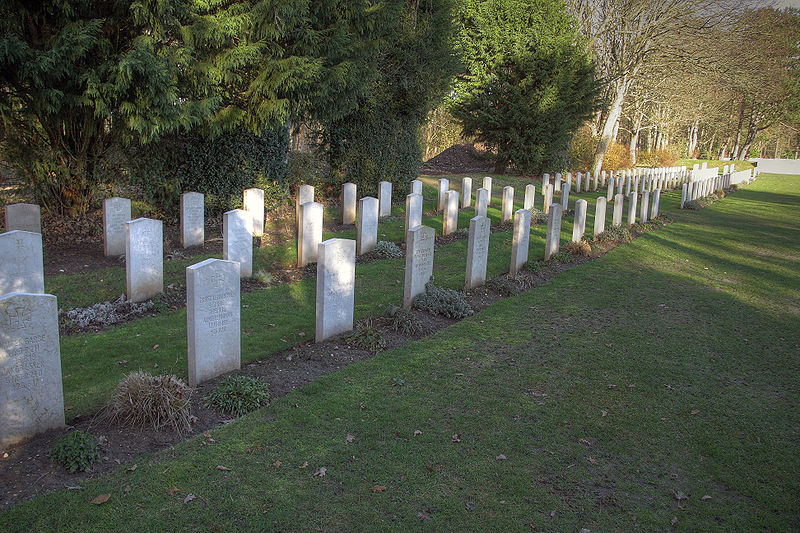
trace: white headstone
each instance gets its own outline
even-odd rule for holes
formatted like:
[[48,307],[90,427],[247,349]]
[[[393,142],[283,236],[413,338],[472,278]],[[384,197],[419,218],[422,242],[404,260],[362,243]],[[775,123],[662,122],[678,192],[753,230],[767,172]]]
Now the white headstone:
[[571,187],[569,183],[563,184],[562,190],[561,205],[563,210],[566,211],[569,209],[569,201],[570,189]]
[[643,223],[647,222],[649,213],[649,198],[650,194],[648,190],[645,190],[642,194],[642,201],[640,211],[640,222]]
[[614,189],[615,187],[614,182],[614,178],[613,176],[609,178],[608,185],[607,193],[606,197],[607,201],[611,200],[614,194]]
[[407,241],[409,229],[418,226],[422,224],[423,202],[423,198],[421,194],[411,194],[406,197],[406,210],[404,234],[404,241]]
[[561,191],[562,183],[562,174],[560,173],[556,173],[554,177],[553,188],[553,192],[559,192]]
[[488,202],[488,198],[489,194],[487,190],[483,188],[476,189],[475,214],[475,216],[487,216]]
[[515,277],[526,262],[528,261],[530,236],[531,216],[531,212],[527,210],[521,209],[515,212],[514,217],[514,221],[511,258],[509,274]]
[[471,206],[472,186],[472,177],[464,177],[462,180],[462,189],[461,198],[462,196],[461,207],[464,208]]
[[374,249],[377,244],[377,240],[379,203],[378,199],[373,197],[364,197],[359,200],[358,207],[356,250],[357,255],[362,255]]
[[0,449],[6,449],[40,432],[65,425],[59,339],[57,299],[51,294],[11,293],[0,297]]
[[[584,189],[588,192],[590,187],[591,176],[591,172],[587,171],[585,174],[585,185]],[[597,190],[597,182],[595,178],[595,185],[594,190]]]
[[252,275],[253,238],[252,237],[252,215],[248,211],[237,209],[223,213],[223,260],[239,262],[240,268],[240,276],[244,278]]
[[449,180],[441,177],[438,181],[438,190],[437,211],[440,212],[444,210],[446,193],[449,191]]
[[425,292],[425,286],[432,276],[435,238],[435,231],[431,228],[423,225],[409,230],[406,250],[405,277],[403,307],[409,308],[413,303],[414,297]]
[[243,208],[251,214],[252,218],[252,236],[263,236],[265,218],[264,207],[264,190],[257,188],[251,188],[244,191]]
[[573,223],[572,242],[580,242],[585,234],[585,228],[588,205],[587,201],[583,199],[576,200],[575,209],[575,214]]
[[636,210],[637,206],[638,196],[635,191],[628,195],[629,200],[628,215],[628,227],[636,223]]
[[240,264],[235,261],[228,261],[211,258],[186,268],[187,300],[188,379],[189,385],[194,387],[203,382],[225,373],[239,369],[241,365],[240,326]]
[[126,223],[126,253],[125,251],[127,300],[137,302],[144,301],[163,291],[163,221],[146,218],[139,218]]
[[536,191],[535,185],[531,184],[527,184],[525,189],[524,204],[523,208],[526,210],[533,210],[535,203],[535,189]]
[[131,220],[131,199],[116,197],[104,199],[103,206],[103,225],[104,255],[114,257],[123,255],[125,252],[125,223]]
[[44,293],[42,234],[18,230],[0,233],[0,295],[14,292],[40,294]]
[[379,217],[390,216],[391,214],[392,188],[392,182],[382,181],[379,184],[378,198],[379,202]]
[[458,191],[447,191],[446,196],[443,217],[443,235],[449,235],[457,230],[458,218],[458,201],[459,195]]
[[322,241],[323,217],[323,207],[321,203],[313,202],[307,202],[300,205],[300,214],[298,224],[298,266],[303,267],[309,264],[317,261],[318,246]]
[[181,241],[184,248],[204,245],[204,194],[196,192],[188,192],[181,195],[180,206]]
[[356,184],[348,182],[343,184],[342,195],[342,223],[345,225],[350,225],[355,224],[357,207],[357,188]]
[[300,205],[305,204],[303,203],[313,202],[315,197],[315,188],[310,185],[304,184],[299,186],[298,193],[296,203],[296,218],[299,219],[300,213]]
[[487,206],[491,204],[492,198],[492,186],[493,178],[489,176],[485,176],[482,181],[482,188],[487,189]]
[[606,197],[602,196],[597,198],[596,203],[596,210],[594,222],[594,226],[593,235],[596,236],[604,232],[605,230],[605,223],[607,207],[607,202]]
[[543,174],[542,183],[542,187],[543,189],[546,185],[550,185],[550,175],[549,173],[545,173]]
[[558,252],[560,248],[560,239],[562,219],[562,212],[563,210],[560,204],[552,204],[548,217],[546,236],[544,260],[549,260],[552,256],[554,254]]
[[576,193],[580,193],[582,188],[583,177],[583,173],[581,172],[577,172],[575,184],[576,187],[575,190]]
[[465,291],[485,284],[488,259],[488,255],[490,236],[490,220],[484,216],[478,216],[470,219],[468,246],[466,266],[466,272]]
[[659,188],[654,191],[651,213],[651,218],[655,218],[659,216],[660,203],[661,189]]
[[319,342],[341,333],[353,330],[354,310],[354,304],[356,243],[351,239],[334,238],[319,243],[317,270],[316,299],[316,330],[315,341]]
[[410,194],[418,194],[422,195],[422,189],[423,185],[422,181],[416,179],[411,181],[411,190]]
[[612,220],[612,226],[620,226],[622,222],[624,206],[624,196],[621,194],[616,194],[614,198],[614,202]]
[[543,195],[543,210],[545,214],[548,214],[552,203],[553,187],[549,184],[543,185],[542,197]]
[[501,223],[512,221],[513,213],[514,188],[510,186],[505,186],[503,189],[501,209]]
[[41,233],[41,225],[40,206],[35,204],[17,203],[15,204],[6,205],[5,210],[5,227],[6,231],[10,231],[17,230]]

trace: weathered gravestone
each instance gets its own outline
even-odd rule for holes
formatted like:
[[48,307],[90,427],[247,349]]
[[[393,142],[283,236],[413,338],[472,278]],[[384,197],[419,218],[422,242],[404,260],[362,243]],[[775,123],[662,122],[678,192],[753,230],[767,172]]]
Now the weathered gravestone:
[[604,232],[605,230],[605,223],[607,207],[607,202],[606,197],[602,196],[597,198],[596,203],[596,209],[594,221],[594,226],[593,235],[596,236]]
[[561,205],[563,211],[567,211],[569,207],[569,201],[570,189],[571,187],[569,183],[567,183],[562,186],[562,190]]
[[203,382],[225,373],[239,369],[241,364],[240,329],[240,264],[235,261],[229,261],[211,258],[186,268],[187,300],[188,380],[190,386],[194,387]]
[[472,178],[468,177],[464,177],[462,180],[462,189],[461,196],[462,200],[461,203],[461,207],[464,208],[471,206],[472,186]]
[[487,216],[488,204],[488,196],[489,194],[487,190],[483,188],[476,189],[475,214],[475,216]]
[[252,229],[252,216],[248,211],[237,209],[224,213],[223,218],[223,260],[239,262],[240,268],[240,276],[244,278],[252,276],[252,252],[253,248]]
[[628,197],[629,198],[628,219],[628,226],[631,226],[636,223],[636,212],[638,196],[636,192],[631,192]]
[[13,230],[0,234],[0,295],[14,292],[40,294],[44,293],[42,237],[41,233]]
[[513,214],[514,188],[510,186],[504,186],[502,195],[501,212],[501,224],[512,220]]
[[163,291],[163,221],[146,218],[139,218],[126,223],[126,248],[125,253],[127,300],[135,302],[144,301]]
[[654,191],[654,195],[652,205],[651,214],[651,218],[655,218],[659,216],[660,203],[661,189],[659,188]]
[[572,242],[580,242],[585,234],[585,227],[588,205],[587,201],[583,199],[576,200],[575,209],[575,214],[573,223]]
[[438,181],[438,190],[437,211],[441,212],[444,210],[446,198],[445,199],[446,195],[449,190],[449,180],[441,177]]
[[425,293],[425,286],[432,276],[435,238],[435,231],[429,227],[422,225],[409,230],[406,248],[405,277],[403,307],[410,308],[416,295]]
[[392,182],[382,181],[379,184],[378,196],[379,204],[379,217],[390,216],[391,214],[392,188]]
[[0,449],[5,449],[27,439],[39,432],[65,426],[59,340],[57,298],[51,294],[11,293],[0,297]]
[[542,190],[545,186],[550,185],[550,174],[548,173],[544,173],[542,179]]
[[118,197],[106,198],[103,203],[103,227],[104,255],[108,257],[122,256],[125,252],[125,236],[126,234],[125,223],[131,220],[131,203],[130,199]]
[[296,203],[296,220],[299,220],[300,214],[300,206],[305,203],[314,202],[315,190],[313,186],[304,184],[298,188],[298,193]]
[[350,225],[355,224],[357,207],[357,188],[356,184],[348,182],[348,183],[343,184],[342,195],[342,223],[345,225]]
[[514,222],[511,258],[509,274],[512,276],[516,276],[524,265],[528,261],[530,237],[531,215],[531,211],[520,209],[515,212],[514,217]]
[[422,195],[422,188],[423,184],[422,181],[416,179],[411,181],[411,190],[410,194],[418,194]]
[[40,207],[39,205],[23,203],[6,205],[5,210],[5,227],[6,231],[18,230],[41,233],[41,224]]
[[535,203],[535,189],[536,191],[535,185],[531,184],[527,184],[525,189],[524,202],[523,208],[526,210],[533,210]]
[[468,246],[466,265],[466,272],[465,291],[485,284],[488,259],[488,255],[490,235],[490,220],[484,216],[476,216],[470,220]]
[[620,194],[616,194],[614,198],[613,214],[612,219],[612,226],[620,226],[622,223],[624,204],[624,196]]
[[563,210],[560,204],[555,204],[551,206],[548,217],[546,236],[544,260],[549,260],[553,255],[559,251],[560,247],[560,239],[562,219],[562,212]]
[[203,246],[204,242],[204,194],[196,192],[188,192],[181,195],[180,206],[181,241],[183,248],[195,246]]
[[458,191],[447,191],[443,216],[443,235],[448,235],[453,233],[457,230],[458,216],[458,201],[459,195]]
[[562,174],[560,173],[556,173],[554,177],[553,188],[553,192],[561,192],[562,182]]
[[548,214],[552,203],[553,189],[550,184],[543,185],[542,197],[543,195],[543,210],[545,214]]
[[491,204],[492,198],[492,183],[493,179],[489,176],[485,176],[482,181],[482,188],[486,189],[487,193],[487,206]]
[[309,264],[317,261],[318,246],[322,241],[323,217],[323,207],[321,203],[313,202],[307,202],[300,205],[298,225],[298,266],[301,268]]
[[649,198],[650,194],[648,190],[644,190],[642,194],[642,201],[640,209],[640,222],[643,223],[647,222],[649,213]]
[[316,330],[315,341],[319,342],[341,333],[353,330],[356,244],[352,239],[333,238],[322,242],[318,246],[317,278],[316,291]]
[[364,197],[359,200],[358,207],[356,250],[357,255],[362,255],[374,249],[377,244],[379,202],[377,198],[371,197]]
[[406,197],[406,206],[404,236],[404,241],[407,241],[408,235],[408,229],[421,225],[422,221],[423,203],[423,197],[419,194],[411,194]]
[[607,193],[606,197],[607,201],[611,201],[612,198],[614,194],[614,178],[613,176],[609,178],[608,185]]
[[265,218],[264,203],[264,191],[259,188],[249,188],[244,191],[243,196],[243,209],[249,212],[252,217],[252,236],[263,236]]

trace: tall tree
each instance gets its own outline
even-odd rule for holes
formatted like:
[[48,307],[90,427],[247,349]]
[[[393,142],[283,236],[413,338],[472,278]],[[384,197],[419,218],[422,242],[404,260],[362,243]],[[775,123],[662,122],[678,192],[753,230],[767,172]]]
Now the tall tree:
[[523,172],[540,171],[549,167],[562,168],[566,162],[566,150],[575,131],[595,111],[598,89],[590,57],[583,52],[574,29],[574,23],[560,0],[464,0],[457,9],[458,45],[466,65],[466,71],[458,80],[452,115],[461,122],[465,135],[473,135],[488,146],[494,153],[497,172],[502,172],[510,164]]

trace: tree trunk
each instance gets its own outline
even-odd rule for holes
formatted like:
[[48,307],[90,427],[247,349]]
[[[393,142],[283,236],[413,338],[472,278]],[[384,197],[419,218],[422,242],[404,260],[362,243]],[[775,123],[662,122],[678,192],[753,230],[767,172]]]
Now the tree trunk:
[[636,152],[641,128],[642,118],[642,113],[637,113],[634,123],[634,127],[632,133],[629,149],[630,157],[632,166],[635,166],[636,162]]
[[629,82],[624,78],[615,82],[615,95],[612,103],[605,118],[601,136],[597,146],[593,164],[593,175],[597,175],[601,172],[604,157],[612,139],[614,127],[621,114],[623,103]]
[[736,140],[734,149],[731,155],[733,160],[738,159],[739,153],[741,146],[741,131],[744,117],[745,107],[745,101],[746,100],[742,99],[736,133]]

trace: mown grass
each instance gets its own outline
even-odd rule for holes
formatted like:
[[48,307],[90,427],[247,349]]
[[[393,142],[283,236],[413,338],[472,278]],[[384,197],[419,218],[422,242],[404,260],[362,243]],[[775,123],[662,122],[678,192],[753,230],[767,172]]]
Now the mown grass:
[[[800,237],[800,198],[795,178],[762,175],[755,184],[701,211],[681,214],[675,223],[562,274],[541,287],[504,300],[432,336],[347,367],[213,433],[214,443],[201,436],[167,451],[138,459],[135,472],[122,467],[114,474],[85,483],[85,491],[62,491],[33,499],[2,514],[0,523],[11,531],[40,530],[54,531],[135,529],[152,530],[528,530],[669,530],[796,530],[800,525],[796,499],[800,486],[798,362],[800,298],[800,263],[796,245]],[[89,500],[104,492],[112,495],[107,503],[93,506]]]

